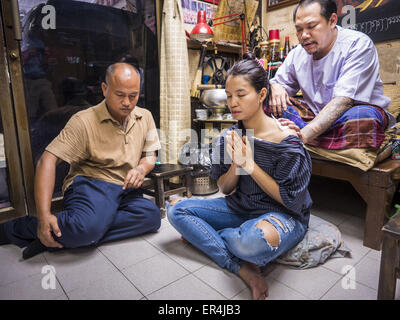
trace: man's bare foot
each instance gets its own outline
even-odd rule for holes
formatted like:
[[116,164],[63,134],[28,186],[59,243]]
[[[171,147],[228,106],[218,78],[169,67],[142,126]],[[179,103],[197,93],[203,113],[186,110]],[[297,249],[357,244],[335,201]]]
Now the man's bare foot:
[[241,267],[239,271],[239,275],[250,288],[252,292],[253,300],[263,300],[268,297],[268,288],[267,284],[265,280],[261,274],[259,267],[253,264],[245,262]]

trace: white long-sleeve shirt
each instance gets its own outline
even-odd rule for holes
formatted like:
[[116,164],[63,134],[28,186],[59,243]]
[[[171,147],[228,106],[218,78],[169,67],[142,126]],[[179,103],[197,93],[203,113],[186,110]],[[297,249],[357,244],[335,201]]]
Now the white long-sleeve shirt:
[[313,60],[312,54],[308,54],[301,45],[290,51],[286,59],[277,72],[271,83],[279,83],[285,88],[289,95],[294,96],[300,88],[303,94],[303,99],[314,113],[318,114],[333,98],[339,96],[351,98],[358,104],[374,105],[383,108],[387,114],[390,128],[394,125],[396,121],[393,115],[386,111],[391,99],[383,95],[383,85],[379,73],[379,63],[377,51],[371,39],[366,35],[360,32],[336,26],[338,30],[337,38],[332,48],[327,55],[318,60]]

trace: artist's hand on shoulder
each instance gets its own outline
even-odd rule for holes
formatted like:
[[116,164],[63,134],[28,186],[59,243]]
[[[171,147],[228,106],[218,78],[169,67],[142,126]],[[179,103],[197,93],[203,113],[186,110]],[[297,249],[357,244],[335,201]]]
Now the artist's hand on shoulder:
[[124,191],[127,188],[132,188],[136,189],[140,187],[143,183],[145,177],[143,168],[137,167],[130,170],[127,175],[124,182],[123,187]]
[[278,120],[281,125],[284,126],[283,131],[284,137],[288,136],[289,135],[295,135],[305,143],[303,137],[301,130],[294,122],[288,119],[284,118],[279,118]]
[[270,83],[271,93],[270,92],[269,102],[269,106],[274,116],[281,116],[282,114],[282,109],[286,111],[287,109],[287,104],[290,104],[290,98],[287,92],[283,86],[277,83]]

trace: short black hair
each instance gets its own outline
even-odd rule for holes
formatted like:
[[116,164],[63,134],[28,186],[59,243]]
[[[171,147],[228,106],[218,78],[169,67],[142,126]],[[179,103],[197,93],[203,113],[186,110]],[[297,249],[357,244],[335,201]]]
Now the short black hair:
[[333,0],[300,0],[299,4],[298,4],[294,10],[293,15],[293,20],[295,23],[296,19],[296,16],[298,8],[302,6],[306,6],[311,4],[314,3],[319,3],[321,7],[321,11],[320,13],[328,22],[333,13],[337,13],[337,5],[335,1]]

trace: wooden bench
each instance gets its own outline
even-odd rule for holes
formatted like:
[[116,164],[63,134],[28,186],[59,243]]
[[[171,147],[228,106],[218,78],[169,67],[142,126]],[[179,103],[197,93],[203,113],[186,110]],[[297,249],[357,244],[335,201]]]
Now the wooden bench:
[[378,164],[367,172],[361,170],[355,167],[337,162],[327,160],[313,159],[313,163],[312,174],[325,177],[347,181],[351,183],[354,188],[360,195],[367,205],[363,245],[376,250],[381,250],[382,235],[381,230],[385,222],[385,213],[387,209],[387,204],[390,204],[393,198],[396,187],[396,183],[400,170],[400,160],[393,160],[389,158]]

